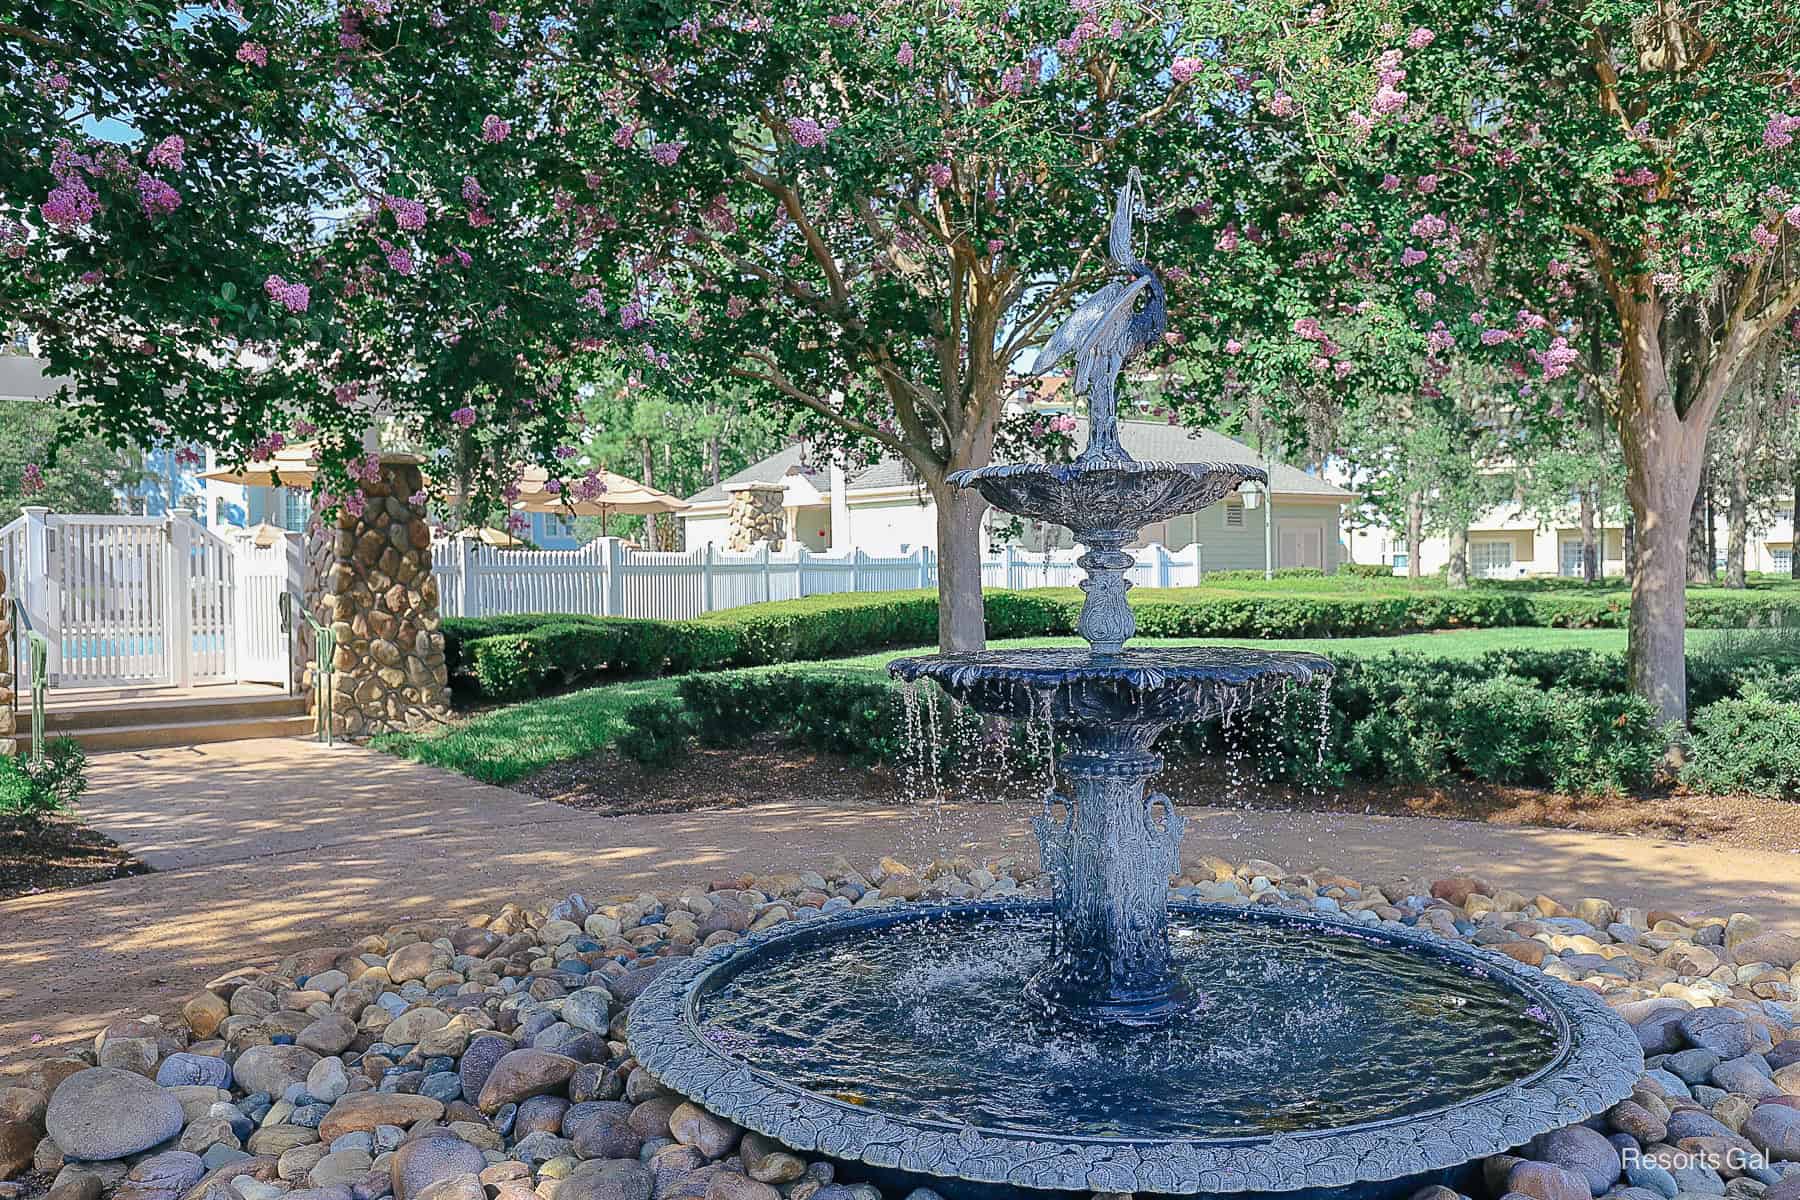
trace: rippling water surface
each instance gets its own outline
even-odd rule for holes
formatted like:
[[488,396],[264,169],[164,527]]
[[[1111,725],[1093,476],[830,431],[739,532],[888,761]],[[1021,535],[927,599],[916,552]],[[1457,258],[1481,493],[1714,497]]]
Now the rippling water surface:
[[966,916],[843,931],[778,958],[759,957],[702,1003],[702,1026],[712,1044],[807,1090],[904,1116],[1071,1136],[1225,1137],[1356,1124],[1424,1111],[1508,1085],[1549,1063],[1558,1037],[1529,999],[1482,972],[1377,940],[1226,916],[1172,915],[1175,963],[1194,1000],[1188,1011],[1167,1029],[1090,1034],[1045,1025],[1021,994],[1025,983],[1044,961],[1049,933],[1048,914],[1033,912],[971,919]]

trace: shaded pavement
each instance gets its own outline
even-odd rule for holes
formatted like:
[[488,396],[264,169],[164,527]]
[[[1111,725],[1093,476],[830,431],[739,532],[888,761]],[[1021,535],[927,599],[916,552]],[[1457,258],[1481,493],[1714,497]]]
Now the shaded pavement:
[[[206,980],[240,964],[268,964],[301,947],[342,943],[403,920],[491,912],[504,903],[580,891],[593,898],[776,869],[817,866],[840,854],[865,867],[889,852],[913,862],[946,853],[1034,855],[1025,806],[879,807],[793,802],[687,813],[602,817],[354,746],[325,748],[295,739],[94,755],[81,815],[157,869],[153,874],[0,902],[0,1062],[39,1056],[51,1045],[81,1042],[116,1015],[172,1011]],[[1474,872],[1505,886],[1570,900],[1589,895],[1677,911],[1750,911],[1780,925],[1800,925],[1800,856],[1574,832],[1421,819],[1192,809],[1184,857],[1264,858],[1298,871],[1322,865],[1372,881]]]

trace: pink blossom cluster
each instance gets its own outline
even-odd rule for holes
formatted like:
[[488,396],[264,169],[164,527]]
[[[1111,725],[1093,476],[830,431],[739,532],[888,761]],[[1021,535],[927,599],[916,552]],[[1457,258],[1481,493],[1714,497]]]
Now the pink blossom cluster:
[[473,407],[465,404],[452,412],[451,419],[457,426],[463,429],[471,428],[476,422],[477,414]]
[[590,286],[577,301],[578,306],[590,309],[599,315],[604,315],[606,310],[604,295],[600,288]]
[[936,163],[927,168],[927,176],[934,187],[940,190],[947,189],[951,185],[953,178],[952,168],[946,163]]
[[63,228],[72,228],[90,223],[100,210],[99,197],[90,189],[84,177],[71,172],[53,188],[39,208],[41,217],[46,223]]
[[[620,148],[627,148],[632,145],[641,129],[640,125],[630,122],[620,124],[615,130],[612,136],[613,143]],[[598,185],[590,184],[590,188]]]
[[239,46],[235,54],[236,61],[249,65],[264,67],[268,64],[268,52],[266,47],[260,43],[253,41],[246,41]]
[[913,45],[909,40],[901,44],[896,54],[896,61],[901,68],[911,70],[915,60],[915,53]]
[[1564,336],[1556,336],[1548,349],[1541,351],[1534,349],[1529,352],[1530,356],[1539,366],[1545,379],[1556,379],[1566,374],[1579,356],[1577,351],[1570,346]]
[[345,473],[353,480],[366,483],[379,483],[381,472],[381,462],[379,454],[375,452],[369,452],[359,459],[352,459],[345,464]]
[[1414,29],[1407,37],[1406,44],[1408,48],[1416,51],[1424,49],[1433,43],[1436,35],[1431,29],[1422,26]]
[[343,497],[341,502],[343,510],[352,517],[361,517],[366,509],[367,498],[365,494],[360,488]]
[[1215,248],[1224,253],[1233,253],[1239,248],[1240,242],[1239,232],[1235,224],[1227,224],[1215,238]]
[[272,300],[294,314],[307,311],[310,301],[310,290],[307,285],[298,282],[290,283],[277,274],[271,274],[265,281],[264,290]]
[[725,311],[728,318],[735,320],[742,317],[749,307],[748,299],[740,294],[734,294],[728,298]]
[[1271,115],[1280,118],[1285,118],[1295,115],[1298,111],[1298,103],[1285,92],[1276,91],[1267,103],[1267,108]]
[[647,321],[647,315],[641,302],[633,301],[621,308],[619,315],[619,321],[622,328],[628,330],[643,326]]
[[1629,172],[1621,171],[1615,173],[1615,182],[1623,186],[1638,187],[1646,187],[1656,185],[1658,178],[1656,172],[1647,166],[1641,166]]
[[179,135],[170,135],[157,143],[146,155],[146,163],[150,166],[176,171],[184,170],[185,140]]
[[355,381],[346,381],[336,384],[333,391],[335,401],[341,406],[348,406],[356,400],[360,390],[359,383]]
[[505,14],[495,10],[491,10],[487,13],[491,32],[499,34],[505,31],[509,23],[509,17]]
[[21,478],[21,490],[26,495],[34,495],[42,491],[46,487],[41,466],[36,462],[27,462],[23,468]]
[[1779,244],[1779,234],[1764,224],[1759,223],[1751,230],[1751,238],[1757,245],[1765,250],[1772,250]]
[[1409,245],[1402,252],[1400,259],[1400,265],[1404,268],[1412,268],[1427,260],[1429,256],[1427,251]]
[[510,123],[494,114],[489,114],[484,118],[481,128],[481,137],[484,142],[492,144],[502,142],[510,135],[512,127]]
[[738,224],[725,195],[721,194],[715,196],[707,208],[702,214],[703,221],[712,228],[724,234],[731,234],[737,232]]
[[686,142],[671,141],[654,143],[649,147],[648,152],[653,161],[662,166],[673,166],[679,159],[686,146]]
[[1427,335],[1427,346],[1429,351],[1434,354],[1441,354],[1453,350],[1456,345],[1454,335],[1449,332],[1442,321],[1439,321]]
[[273,432],[254,440],[250,448],[250,457],[252,461],[267,461],[286,445],[284,434]]
[[585,477],[574,484],[571,489],[572,495],[578,500],[594,500],[607,491],[606,483],[597,470],[590,470]]
[[859,22],[859,15],[853,12],[845,12],[831,15],[827,17],[826,23],[831,29],[846,30],[856,27]]
[[139,202],[145,214],[152,217],[165,216],[175,211],[181,205],[181,197],[178,191],[161,178],[146,174],[139,176],[137,183]]
[[383,206],[393,214],[396,226],[401,230],[416,231],[424,228],[427,218],[425,206],[421,202],[411,199],[387,194],[382,201]]
[[1011,96],[1016,97],[1022,95],[1024,88],[1024,74],[1021,67],[1014,65],[1008,67],[1002,75],[1000,82],[1001,90]]
[[1786,113],[1775,113],[1769,118],[1762,135],[1762,140],[1765,147],[1772,150],[1782,149],[1792,144],[1795,132],[1800,129],[1800,116],[1791,115]]
[[1441,238],[1448,230],[1448,222],[1442,217],[1435,214],[1424,214],[1415,220],[1410,227],[1410,232],[1413,237],[1431,241]]
[[1239,339],[1231,338],[1224,343],[1224,351],[1229,355],[1237,355],[1242,353],[1244,349],[1244,345]]
[[1178,84],[1185,84],[1194,78],[1204,68],[1204,62],[1198,57],[1177,57],[1170,66],[1170,74],[1173,81]]
[[1496,328],[1488,328],[1483,330],[1479,336],[1479,340],[1482,345],[1489,347],[1512,340],[1513,335],[1510,331]]
[[823,145],[830,133],[838,127],[839,121],[831,119],[821,122],[809,117],[793,117],[786,120],[786,127],[795,144],[804,148],[815,148]]

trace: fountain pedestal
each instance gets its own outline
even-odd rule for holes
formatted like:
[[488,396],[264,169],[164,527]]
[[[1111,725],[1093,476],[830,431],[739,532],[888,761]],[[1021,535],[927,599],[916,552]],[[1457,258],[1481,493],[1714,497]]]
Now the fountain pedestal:
[[1044,871],[1055,879],[1055,927],[1048,964],[1030,982],[1029,990],[1052,1014],[1086,1024],[1159,1025],[1186,1001],[1172,975],[1167,934],[1167,886],[1177,867],[1185,822],[1165,795],[1146,796],[1146,782],[1162,769],[1162,757],[1146,749],[1097,746],[1065,756],[1059,763],[1073,795],[1047,797],[1045,813],[1033,819]]

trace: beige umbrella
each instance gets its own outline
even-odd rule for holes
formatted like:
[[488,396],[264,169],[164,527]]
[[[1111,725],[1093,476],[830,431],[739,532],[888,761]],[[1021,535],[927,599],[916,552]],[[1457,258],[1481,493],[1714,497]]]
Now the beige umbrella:
[[[247,463],[242,469],[222,468],[200,474],[201,479],[248,486],[310,487],[318,474],[311,462],[315,447],[310,443],[295,443],[282,447],[269,460]],[[384,464],[418,465],[424,460],[410,452],[381,452],[380,461]]]
[[267,548],[284,542],[289,535],[289,531],[282,527],[265,521],[251,526],[226,531],[233,537],[250,539],[258,548]]
[[690,507],[687,502],[655,488],[609,471],[598,472],[605,489],[591,498],[579,499],[572,495],[572,487],[554,493],[548,489],[548,474],[543,468],[533,466],[521,472],[518,498],[512,506],[519,511],[554,513],[570,516],[600,516],[603,522],[612,514],[647,514],[680,512]]
[[460,531],[456,536],[464,538],[472,538],[486,545],[501,548],[515,548],[526,546],[525,542],[501,530],[488,527],[472,527]]

